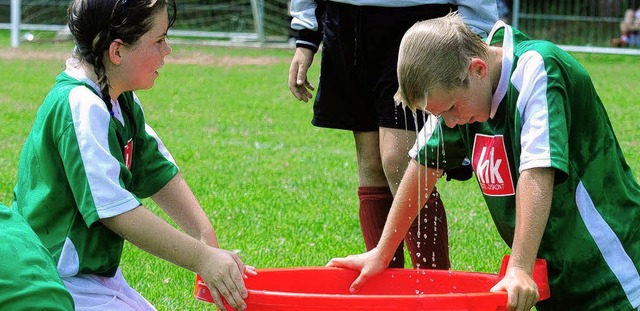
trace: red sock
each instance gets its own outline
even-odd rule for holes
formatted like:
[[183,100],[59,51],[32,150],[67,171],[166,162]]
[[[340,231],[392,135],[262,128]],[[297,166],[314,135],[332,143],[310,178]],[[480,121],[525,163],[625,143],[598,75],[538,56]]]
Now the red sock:
[[[388,187],[359,187],[358,189],[359,203],[360,201],[359,215],[361,228],[367,251],[373,249],[378,243],[382,234],[387,217],[393,201],[393,195]],[[404,268],[404,254],[402,242],[396,250],[393,260],[389,264],[389,268]]]
[[[409,230],[405,240],[414,268],[431,269],[450,269],[448,235],[448,229],[445,210],[439,194],[434,187],[432,195],[420,211],[420,217],[415,220]],[[420,231],[418,237],[418,220],[420,223]]]

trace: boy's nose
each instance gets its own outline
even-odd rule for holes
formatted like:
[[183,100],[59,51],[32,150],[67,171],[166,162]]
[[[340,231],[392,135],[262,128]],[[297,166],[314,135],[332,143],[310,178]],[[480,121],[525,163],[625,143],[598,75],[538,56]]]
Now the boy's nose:
[[452,128],[459,124],[457,124],[458,118],[454,116],[448,115],[444,116],[443,114],[443,118],[447,127]]

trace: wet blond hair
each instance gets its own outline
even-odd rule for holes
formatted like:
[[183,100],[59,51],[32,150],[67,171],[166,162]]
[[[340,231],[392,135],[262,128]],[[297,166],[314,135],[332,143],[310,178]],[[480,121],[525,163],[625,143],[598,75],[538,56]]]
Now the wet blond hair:
[[404,35],[399,48],[397,72],[399,85],[398,91],[394,97],[397,103],[400,103],[414,111],[418,109],[425,109],[425,102],[429,92],[434,90],[443,91],[451,90],[458,87],[467,87],[469,82],[468,77],[468,70],[472,57],[486,59],[488,54],[488,45],[476,34],[467,27],[456,11],[443,17],[419,22],[413,25]]

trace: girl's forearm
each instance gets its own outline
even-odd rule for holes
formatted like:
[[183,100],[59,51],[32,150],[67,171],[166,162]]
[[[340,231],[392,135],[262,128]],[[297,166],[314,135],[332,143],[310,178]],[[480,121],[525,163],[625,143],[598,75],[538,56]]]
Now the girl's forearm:
[[175,228],[159,217],[141,205],[140,206],[128,212],[109,218],[100,221],[108,228],[136,246],[145,251],[158,257],[191,271],[197,272],[202,259],[206,252],[207,245],[195,238]]
[[201,207],[182,175],[178,173],[159,191],[151,197],[169,216],[179,227],[191,236],[202,241],[208,245],[219,247],[215,231],[209,219]]

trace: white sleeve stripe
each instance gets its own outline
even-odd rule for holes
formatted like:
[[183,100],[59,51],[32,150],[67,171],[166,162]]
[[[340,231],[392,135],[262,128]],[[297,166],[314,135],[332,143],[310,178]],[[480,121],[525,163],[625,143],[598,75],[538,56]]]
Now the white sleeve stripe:
[[520,118],[521,133],[520,138],[521,150],[519,171],[522,172],[525,168],[540,167],[551,167],[551,153],[549,129],[549,117],[547,91],[548,89],[548,79],[544,61],[539,53],[534,51],[530,51],[523,54],[518,61],[517,67],[512,76],[511,81],[515,88],[520,92],[516,103]]
[[[84,87],[76,87],[69,94],[69,101],[75,133],[78,141],[78,146],[87,180],[98,215],[102,218],[101,211],[108,209],[116,202],[128,202],[132,200],[136,200],[134,196],[120,185],[120,162],[110,153],[108,135],[110,116],[103,101],[88,89]],[[122,212],[127,211],[120,208]]]
[[315,48],[319,48],[319,46],[309,41],[303,40],[296,40],[296,44],[302,44],[315,47]]
[[97,211],[100,219],[108,218],[122,214],[131,210],[141,205],[141,204],[138,200],[131,196],[132,197],[125,198],[119,201],[111,203],[108,205],[104,205],[98,208]]
[[171,162],[176,166],[178,166],[177,165],[174,159],[156,133],[148,124],[145,124],[145,131],[146,131],[148,135],[152,136],[155,140],[158,146],[158,150],[167,160]]
[[[154,138],[158,146],[158,150],[166,159],[172,163],[177,167],[177,165],[174,159],[157,134],[149,125],[145,123],[145,131],[146,133]],[[144,116],[144,111],[139,99],[135,93],[133,93],[133,97],[135,104],[139,107],[143,114]]]
[[419,152],[426,144],[433,135],[437,127],[438,122],[438,118],[430,114],[429,114],[425,123],[423,127],[418,134],[416,138],[416,141],[413,147],[409,152],[409,156],[414,159],[417,159]]

